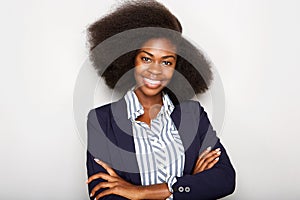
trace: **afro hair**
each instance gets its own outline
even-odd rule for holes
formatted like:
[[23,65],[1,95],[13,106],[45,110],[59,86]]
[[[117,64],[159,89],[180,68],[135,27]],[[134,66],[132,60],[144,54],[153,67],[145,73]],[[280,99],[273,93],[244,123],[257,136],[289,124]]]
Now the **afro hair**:
[[[135,81],[133,77],[134,60],[139,48],[148,40],[154,38],[167,38],[177,47],[177,60],[175,70],[179,73],[174,73],[172,80],[164,90],[170,97],[174,104],[191,98],[196,94],[205,92],[208,88],[212,80],[212,76],[211,65],[200,50],[191,43],[182,37],[182,27],[178,19],[163,5],[153,0],[125,1],[112,11],[89,26],[87,30],[89,47],[89,52],[90,58],[99,76],[103,77],[107,85],[111,88],[123,93],[135,85]],[[98,49],[105,41],[119,34],[133,30],[138,30],[143,28],[155,28],[153,29],[148,29],[138,36],[126,37],[121,38],[126,41],[124,44],[118,43],[114,43],[114,45],[105,45]],[[121,55],[115,58],[109,56],[121,46],[130,44],[133,43],[136,45],[132,50],[125,52]],[[163,31],[156,31],[159,30],[163,29]]]

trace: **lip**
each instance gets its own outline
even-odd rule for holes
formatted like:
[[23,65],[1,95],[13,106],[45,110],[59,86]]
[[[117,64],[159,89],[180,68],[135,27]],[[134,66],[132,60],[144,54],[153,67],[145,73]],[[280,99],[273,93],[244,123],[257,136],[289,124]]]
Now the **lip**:
[[143,76],[143,81],[146,86],[153,89],[157,88],[162,85],[162,81],[160,80],[156,80],[144,77]]

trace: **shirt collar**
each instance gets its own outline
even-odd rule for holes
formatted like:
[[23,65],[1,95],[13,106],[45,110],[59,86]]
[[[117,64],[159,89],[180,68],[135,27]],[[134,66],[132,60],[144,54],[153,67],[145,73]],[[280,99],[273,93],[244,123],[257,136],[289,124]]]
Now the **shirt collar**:
[[168,114],[168,115],[172,115],[171,114],[173,111],[175,107],[172,102],[168,95],[168,94],[163,92],[162,101],[163,99],[163,106],[164,112]]
[[[135,87],[133,87],[126,93],[124,97],[127,105],[127,117],[132,121],[134,120],[141,115],[144,114],[144,110],[137,97],[134,91]],[[162,98],[163,102],[163,106],[160,112],[158,113],[165,113],[169,115],[172,113],[175,107],[172,102],[168,95],[168,94],[163,92]]]

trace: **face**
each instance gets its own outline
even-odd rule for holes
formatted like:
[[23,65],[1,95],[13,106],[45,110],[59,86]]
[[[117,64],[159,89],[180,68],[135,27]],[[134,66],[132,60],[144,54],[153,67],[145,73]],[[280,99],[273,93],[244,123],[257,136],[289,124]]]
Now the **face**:
[[177,60],[176,52],[176,48],[168,39],[162,38],[158,38],[156,39],[152,39],[146,42],[139,51],[135,59],[135,78],[137,86],[136,92],[145,96],[149,97],[159,95],[164,87],[169,83],[173,75],[176,64],[176,58]]

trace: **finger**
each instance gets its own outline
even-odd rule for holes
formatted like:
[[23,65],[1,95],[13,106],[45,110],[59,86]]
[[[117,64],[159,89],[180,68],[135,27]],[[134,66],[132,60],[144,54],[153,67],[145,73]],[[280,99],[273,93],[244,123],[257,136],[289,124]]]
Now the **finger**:
[[206,154],[205,157],[202,158],[205,162],[206,160],[212,158],[213,156],[214,158],[217,153],[219,155],[221,151],[220,152],[220,148],[218,148]]
[[[195,174],[201,172],[200,168],[202,167],[200,166],[196,167],[195,167],[192,174]],[[202,169],[202,171],[203,171],[203,170]]]
[[205,160],[202,165],[200,169],[203,170],[207,169],[207,166],[212,162],[218,157],[220,156],[221,152],[222,151],[216,151],[218,152],[213,152],[213,153],[205,158]]
[[116,179],[116,177],[114,177],[102,172],[95,174],[89,177],[86,183],[88,183],[92,182],[92,181],[100,178],[106,180],[110,182],[114,182]]
[[220,156],[221,155],[221,151],[219,149],[218,151],[214,151],[207,155],[205,159],[206,164],[207,163],[210,163],[212,161],[216,158]]
[[198,159],[201,159],[202,158],[211,151],[211,147],[210,145],[207,149],[202,152]]
[[203,161],[203,159],[199,156],[197,160],[195,165],[194,170],[195,172],[199,167],[199,165],[200,167]]
[[117,176],[118,178],[118,176],[114,170],[106,163],[96,158],[94,160],[105,169],[108,173],[109,174],[112,176]]
[[219,161],[219,157],[216,158],[211,162],[207,165],[206,170],[211,168]]
[[107,189],[98,194],[95,198],[95,200],[97,200],[103,197],[108,195],[115,194],[115,190],[113,189],[116,187],[111,187],[113,188]]
[[203,158],[205,158],[207,154],[211,151],[211,147],[209,146],[206,150],[201,153],[201,154],[198,158],[196,162],[195,166],[200,166],[202,164],[203,160]]
[[203,159],[200,157],[199,157],[194,167],[193,174],[198,173],[201,166],[202,164],[203,166],[204,159]]
[[92,189],[92,190],[90,194],[90,197],[94,196],[97,191],[104,188],[108,188],[115,187],[117,184],[117,182],[102,182],[98,184]]
[[205,170],[208,164],[217,157],[218,157],[220,153],[220,149],[219,148],[215,150],[210,152],[204,156],[201,160],[201,162],[199,162],[199,168],[201,171]]
[[193,174],[203,171],[206,169],[209,162],[210,161],[214,159],[219,156],[218,153],[219,151],[220,153],[220,148],[218,148],[212,151],[210,151],[210,148],[207,148],[198,158],[195,165],[193,172]]
[[195,165],[193,172],[193,174],[200,172],[200,170],[205,160],[205,156],[199,156]]

